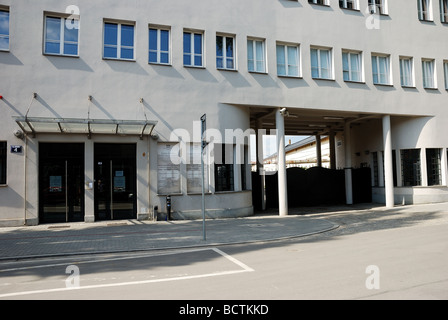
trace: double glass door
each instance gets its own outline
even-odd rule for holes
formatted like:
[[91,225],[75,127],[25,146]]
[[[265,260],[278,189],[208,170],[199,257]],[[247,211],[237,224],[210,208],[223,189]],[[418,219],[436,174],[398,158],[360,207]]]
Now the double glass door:
[[95,165],[95,220],[99,221],[104,220],[112,220],[135,219],[137,215],[136,204],[136,144],[95,144],[95,157],[94,161]]
[[85,175],[84,170],[84,144],[79,144],[39,143],[39,219],[41,223],[79,222],[84,221],[84,179]]

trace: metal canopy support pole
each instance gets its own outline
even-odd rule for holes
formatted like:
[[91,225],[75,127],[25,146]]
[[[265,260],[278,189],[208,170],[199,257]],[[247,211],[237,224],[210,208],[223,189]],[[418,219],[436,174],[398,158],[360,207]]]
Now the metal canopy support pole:
[[288,209],[287,186],[286,164],[285,143],[285,123],[284,116],[285,112],[281,109],[278,109],[276,113],[277,144],[278,166],[278,181],[279,203],[279,216],[288,216]]
[[384,151],[384,172],[385,182],[384,180],[385,189],[386,207],[390,208],[394,208],[394,193],[393,170],[392,142],[391,133],[391,126],[390,117],[391,116],[387,115],[383,117],[383,129]]

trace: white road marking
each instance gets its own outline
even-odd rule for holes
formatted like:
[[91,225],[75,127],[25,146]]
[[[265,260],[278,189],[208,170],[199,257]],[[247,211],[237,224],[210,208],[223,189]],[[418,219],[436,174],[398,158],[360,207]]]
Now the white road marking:
[[[208,273],[197,275],[173,277],[161,279],[128,282],[96,285],[82,286],[75,288],[60,288],[40,290],[28,291],[4,294],[0,294],[0,298],[4,298],[28,295],[48,293],[63,292],[94,289],[113,287],[118,287],[134,285],[139,285],[175,281],[189,280],[196,279],[229,275],[250,272],[254,272],[254,270],[235,258],[216,248],[207,248],[205,249],[191,250],[187,251],[166,253],[154,255],[150,255],[108,259],[80,262],[76,264],[81,264],[102,262],[144,258],[166,255],[171,255],[194,252],[211,250],[227,259],[238,266],[243,269]],[[0,271],[1,272],[15,271],[27,269],[42,268],[47,268],[57,266],[65,266],[68,264],[56,264],[10,269]]]

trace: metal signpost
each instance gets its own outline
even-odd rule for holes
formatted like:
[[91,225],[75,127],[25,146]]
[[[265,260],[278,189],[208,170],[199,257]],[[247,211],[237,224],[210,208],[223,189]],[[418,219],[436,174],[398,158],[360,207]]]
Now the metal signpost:
[[204,151],[206,147],[206,139],[205,135],[206,127],[206,115],[204,114],[201,118],[201,125],[202,123],[201,132],[201,161],[202,183],[202,206],[203,228],[203,240],[206,241],[206,235],[205,216],[205,184],[204,179],[205,181],[204,166]]

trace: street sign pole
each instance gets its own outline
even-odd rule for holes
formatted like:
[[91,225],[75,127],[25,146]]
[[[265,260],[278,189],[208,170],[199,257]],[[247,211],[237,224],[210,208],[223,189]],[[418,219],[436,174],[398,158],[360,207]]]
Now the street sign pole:
[[206,127],[206,115],[204,114],[201,118],[201,125],[202,123],[201,132],[201,161],[202,183],[202,206],[203,228],[203,241],[206,241],[206,233],[205,214],[205,184],[204,179],[205,181],[204,164],[204,151],[206,147],[206,139],[205,135]]

